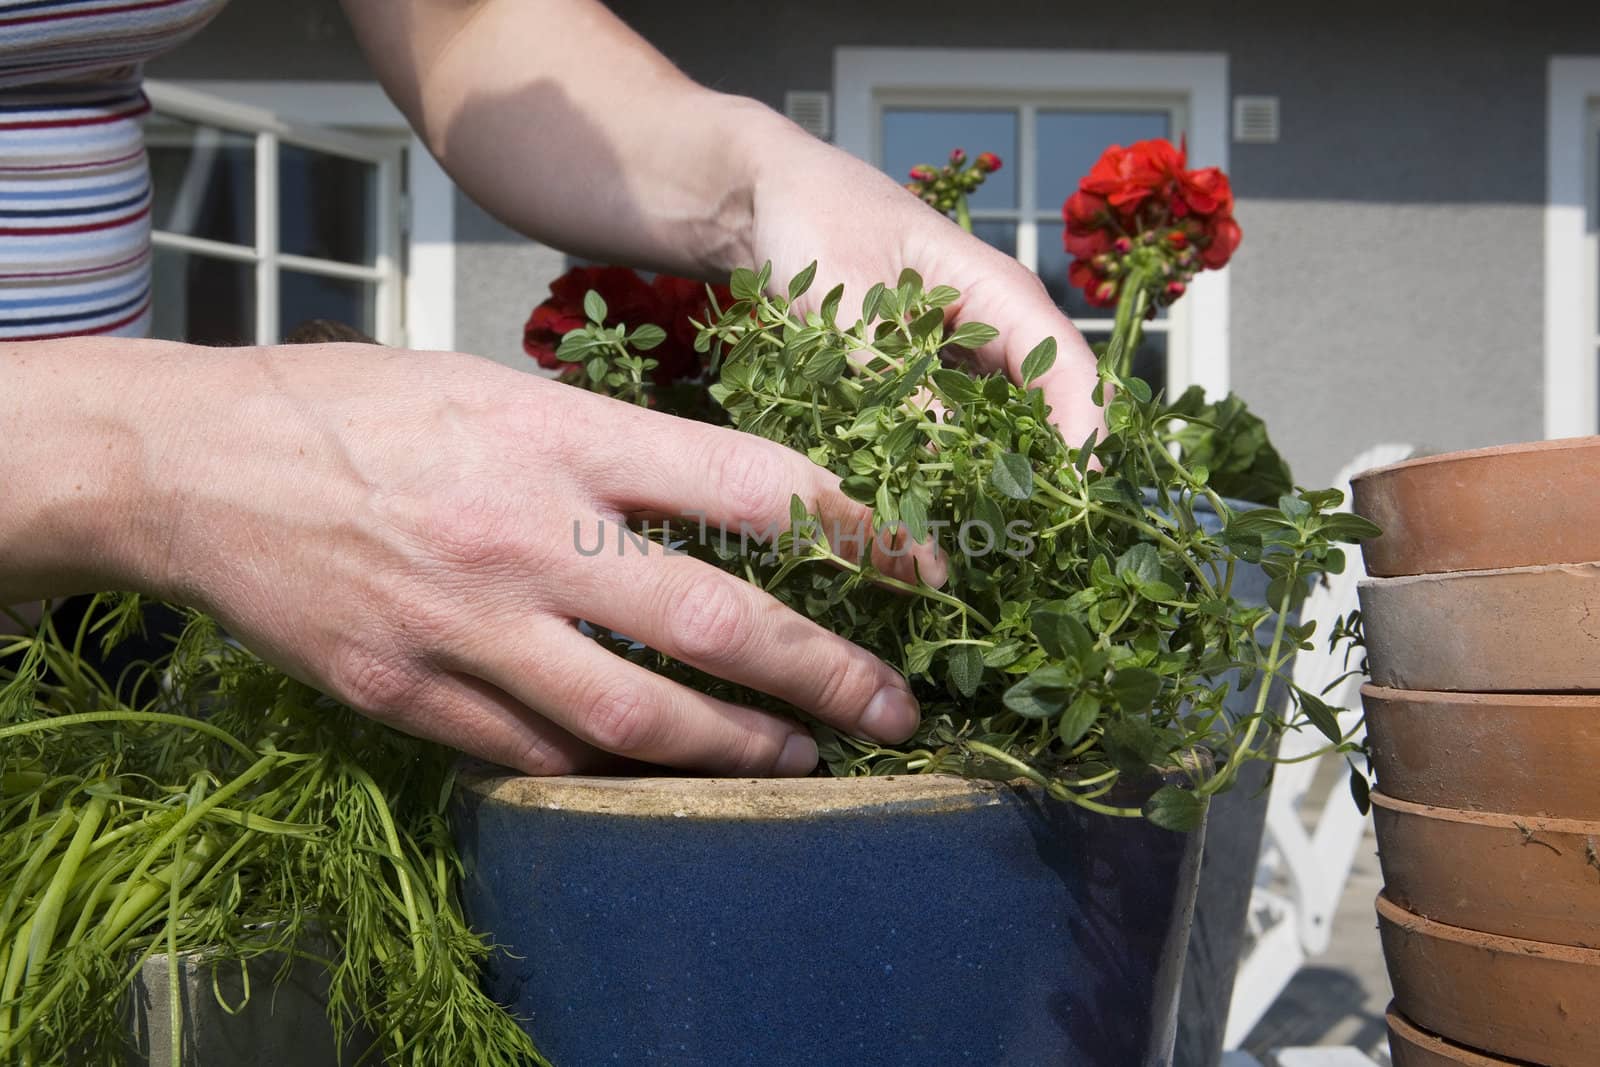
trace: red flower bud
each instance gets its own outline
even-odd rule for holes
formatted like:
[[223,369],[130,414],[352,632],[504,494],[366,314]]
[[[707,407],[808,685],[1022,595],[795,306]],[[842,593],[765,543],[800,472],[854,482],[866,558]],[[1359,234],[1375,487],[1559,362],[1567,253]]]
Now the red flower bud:
[[1115,282],[1109,280],[1100,283],[1089,296],[1091,301],[1101,306],[1109,306],[1115,302],[1118,287]]
[[966,160],[967,156],[963,149],[958,147],[952,150],[949,158],[951,166],[961,166]]
[[1113,242],[1113,247],[1118,253],[1125,254],[1131,252],[1133,245],[1129,238],[1125,236],[1119,236]]
[[930,181],[938,175],[934,168],[926,164],[919,164],[914,166],[910,169],[909,176],[912,180],[917,182]]
[[1182,230],[1173,230],[1167,234],[1167,242],[1172,249],[1181,250],[1187,248],[1189,244],[1189,236]]
[[1183,282],[1174,280],[1168,283],[1165,288],[1165,293],[1170,300],[1175,300],[1183,295],[1186,290],[1186,286]]
[[978,155],[974,164],[977,169],[985,173],[993,173],[1002,168],[1002,161],[996,154],[986,151]]

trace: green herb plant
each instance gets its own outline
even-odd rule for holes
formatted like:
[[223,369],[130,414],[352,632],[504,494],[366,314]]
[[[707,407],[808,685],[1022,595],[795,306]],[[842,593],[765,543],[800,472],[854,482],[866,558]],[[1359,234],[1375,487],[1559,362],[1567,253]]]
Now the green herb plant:
[[[920,543],[937,538],[949,561],[948,578],[939,588],[883,574],[824,525],[815,501],[792,500],[790,528],[756,551],[727,531],[694,538],[688,549],[755,583],[792,608],[895,664],[911,679],[925,716],[917,735],[901,746],[879,745],[813,724],[825,764],[836,775],[930,773],[1031,780],[1059,799],[1114,816],[1140,815],[1172,830],[1197,827],[1209,797],[1230,787],[1245,761],[1267,756],[1277,731],[1311,726],[1326,735],[1329,749],[1356,752],[1322,697],[1294,685],[1284,669],[1297,649],[1313,648],[1314,624],[1292,621],[1310,583],[1343,567],[1341,543],[1375,535],[1372,524],[1337,509],[1340,492],[1292,488],[1281,460],[1264,437],[1240,441],[1261,426],[1234,397],[1212,406],[1187,393],[1172,405],[1126,369],[1146,312],[1138,284],[1125,288],[1117,332],[1101,352],[1099,373],[1108,433],[1069,443],[1055,429],[1036,381],[1055,361],[1055,341],[1042,341],[1023,362],[1023,385],[947,365],[946,355],[989,343],[997,332],[982,323],[946,324],[957,290],[925,283],[912,271],[866,292],[858,315],[841,318],[842,287],[807,305],[815,263],[774,293],[768,267],[732,274],[732,303],[703,323],[697,345],[714,353],[719,376],[711,391],[735,427],[794,448],[840,477],[844,492],[873,508],[873,536],[888,546],[901,530]],[[636,364],[607,358],[617,347],[601,300],[562,346],[598,362],[588,375],[641,402],[648,389]],[[773,708],[772,698],[714,679],[650,650],[601,634],[621,654],[731,700]],[[1243,603],[1233,594],[1241,566],[1260,565],[1270,578],[1266,606]],[[1239,508],[1222,493],[1276,489],[1271,506]],[[1248,715],[1226,713],[1226,695],[1259,682]],[[1153,769],[1181,773],[1184,782],[1145,789]],[[1214,532],[1201,521],[1206,510],[1221,522]]]
[[[0,1063],[124,1063],[129,1033],[123,999],[146,958],[199,951],[219,969],[260,957],[280,960],[280,979],[298,955],[321,962],[331,975],[329,1016],[340,1033],[358,1025],[375,1037],[368,1061],[445,1067],[544,1063],[519,1025],[478,988],[478,971],[490,948],[464,924],[456,892],[460,869],[445,820],[455,754],[372,722],[273,669],[223,636],[211,619],[193,611],[172,654],[109,682],[84,660],[85,642],[99,638],[109,648],[139,624],[139,598],[104,596],[73,634],[58,634],[48,615],[37,631],[0,642]],[[168,966],[171,1034],[183,1033],[178,967]]]

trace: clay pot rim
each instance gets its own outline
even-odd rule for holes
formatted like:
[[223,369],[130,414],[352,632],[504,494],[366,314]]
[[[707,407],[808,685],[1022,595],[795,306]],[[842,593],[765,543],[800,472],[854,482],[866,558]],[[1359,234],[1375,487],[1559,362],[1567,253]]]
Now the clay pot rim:
[[1388,795],[1374,789],[1369,796],[1373,805],[1399,814],[1416,816],[1433,820],[1498,829],[1600,837],[1600,821],[1537,816],[1453,808],[1422,804],[1403,800]]
[[1422,1029],[1399,1012],[1393,1000],[1385,1011],[1386,1024],[1409,1043],[1437,1055],[1445,1056],[1468,1067],[1517,1067],[1517,1061],[1507,1060],[1480,1050],[1459,1044]]
[[1462,570],[1391,576],[1371,576],[1361,579],[1359,586],[1363,588],[1385,587],[1392,588],[1424,582],[1438,583],[1457,580],[1490,579],[1520,576],[1526,574],[1580,570],[1593,572],[1600,577],[1600,561],[1584,561],[1525,565],[1516,567]]
[[1361,686],[1361,697],[1384,702],[1448,705],[1464,705],[1489,708],[1500,706],[1531,709],[1537,708],[1583,710],[1591,709],[1600,715],[1600,693],[1474,692],[1458,692],[1439,690],[1411,690],[1392,688],[1368,682]]
[[1408,459],[1366,470],[1352,477],[1352,485],[1413,469],[1456,463],[1469,463],[1502,456],[1510,456],[1550,451],[1600,449],[1600,436],[1583,436],[1494,446],[1435,454]]
[[1415,933],[1437,940],[1458,944],[1468,948],[1515,956],[1596,968],[1600,968],[1600,949],[1591,949],[1512,937],[1445,924],[1406,909],[1392,901],[1383,891],[1376,897],[1376,909],[1379,920],[1409,933]]

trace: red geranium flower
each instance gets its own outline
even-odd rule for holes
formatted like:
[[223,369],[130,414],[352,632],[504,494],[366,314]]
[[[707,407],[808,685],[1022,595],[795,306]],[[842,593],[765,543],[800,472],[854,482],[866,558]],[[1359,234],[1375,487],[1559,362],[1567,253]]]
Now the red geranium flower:
[[1170,303],[1185,291],[1189,279],[1199,270],[1224,267],[1239,244],[1242,232],[1232,215],[1234,203],[1229,179],[1216,167],[1188,170],[1185,149],[1161,138],[1108,148],[1063,206],[1065,249],[1076,258],[1069,270],[1069,280],[1096,306],[1112,306],[1133,262],[1159,261],[1163,283],[1157,299]]
[[[667,333],[665,341],[644,354],[659,363],[650,376],[657,386],[700,375],[704,368],[704,358],[693,349],[697,329],[691,320],[706,321],[709,309],[704,283],[670,275],[658,275],[649,283],[629,267],[574,267],[551,283],[549,297],[534,309],[524,328],[523,349],[543,367],[568,373],[574,366],[555,357],[563,335],[587,323],[582,301],[589,290],[597,291],[607,304],[607,324],[634,328],[647,324],[657,325]],[[731,296],[725,286],[713,287],[721,308],[731,303]]]

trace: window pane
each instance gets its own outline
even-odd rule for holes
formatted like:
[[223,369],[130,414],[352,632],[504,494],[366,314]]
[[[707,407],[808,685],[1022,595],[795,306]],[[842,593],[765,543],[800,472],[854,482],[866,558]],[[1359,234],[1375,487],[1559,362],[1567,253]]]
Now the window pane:
[[225,260],[157,246],[154,250],[152,269],[152,337],[209,345],[255,344],[255,265]]
[[994,247],[1014,257],[1017,250],[1017,224],[995,220],[973,220],[973,234]]
[[[1153,389],[1159,391],[1167,389],[1168,381],[1168,349],[1169,335],[1164,331],[1147,330],[1142,336],[1140,345],[1134,356],[1132,368],[1133,376],[1141,378],[1151,385]],[[1092,344],[1098,344],[1109,340],[1109,331],[1085,331],[1085,337]]]
[[237,244],[255,244],[255,172],[253,139],[245,134],[223,131],[157,114],[147,120],[145,130],[154,194],[152,222],[155,229]]
[[311,319],[329,320],[353,327],[375,337],[375,284],[286,270],[280,272],[280,289],[279,338],[287,335],[297,326]]
[[883,116],[883,168],[898,181],[906,181],[909,170],[917,164],[945,165],[953,148],[962,147],[970,157],[987,150],[1000,156],[1004,167],[989,177],[968,202],[972,209],[1014,209],[1018,206],[1016,168],[1018,137],[1018,113],[1011,109],[896,109],[886,109]]
[[[1109,318],[1113,316],[1113,309],[1096,308],[1089,304],[1081,290],[1068,282],[1068,270],[1072,257],[1065,251],[1063,243],[1064,223],[1038,223],[1038,271],[1052,297],[1070,318]],[[1157,313],[1157,319],[1166,319],[1168,308],[1160,308]]]
[[1046,211],[1059,208],[1107,147],[1115,144],[1125,146],[1136,141],[1170,136],[1170,115],[1164,111],[1127,112],[1042,110],[1037,114],[1038,168],[1037,173],[1038,207]]
[[374,164],[323,153],[290,144],[279,145],[280,219],[279,245],[284,253],[363,264],[375,262],[377,246],[377,168]]

